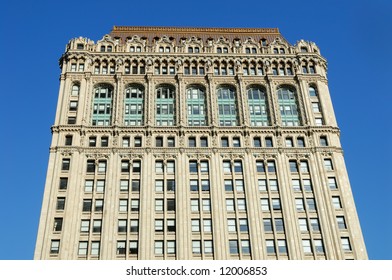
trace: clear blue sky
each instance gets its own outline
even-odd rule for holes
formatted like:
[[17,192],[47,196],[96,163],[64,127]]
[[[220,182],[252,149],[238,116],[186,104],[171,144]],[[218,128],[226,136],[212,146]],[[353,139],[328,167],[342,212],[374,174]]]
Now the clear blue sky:
[[315,42],[320,47],[322,55],[328,60],[328,70],[329,86],[341,134],[346,162],[368,252],[370,259],[392,259],[392,147],[391,103],[392,58],[392,0],[371,0],[289,1],[285,0],[275,1],[252,0],[244,1],[219,0],[179,1],[147,1],[115,0],[57,1],[49,0],[23,1],[3,1],[0,22],[1,33],[0,56],[1,99],[3,106],[0,112],[2,122],[0,169],[0,259],[32,259],[34,250],[48,159],[51,137],[50,128],[54,121],[59,85],[59,71],[58,60],[70,38],[82,36],[97,41],[110,32],[113,25],[158,26],[235,27],[278,27],[285,38],[292,44],[301,39]]

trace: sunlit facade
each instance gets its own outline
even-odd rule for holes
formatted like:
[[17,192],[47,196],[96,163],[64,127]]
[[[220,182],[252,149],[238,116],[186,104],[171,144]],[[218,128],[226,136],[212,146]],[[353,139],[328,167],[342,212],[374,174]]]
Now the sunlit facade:
[[282,260],[368,259],[345,165],[338,127],[330,97],[326,75],[326,61],[314,43],[301,40],[291,46],[275,28],[176,28],[154,27],[114,27],[110,34],[95,42],[86,38],[71,39],[60,61],[61,72],[59,96],[50,150],[47,176],[34,259],[179,260],[244,260],[259,259]]

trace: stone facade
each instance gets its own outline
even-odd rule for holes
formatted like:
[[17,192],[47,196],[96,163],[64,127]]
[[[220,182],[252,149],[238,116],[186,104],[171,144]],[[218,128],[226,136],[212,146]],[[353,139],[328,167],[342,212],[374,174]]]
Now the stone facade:
[[47,177],[34,259],[167,259],[201,259],[205,260],[242,259],[368,259],[340,144],[340,135],[330,97],[326,75],[326,61],[315,44],[301,40],[291,46],[276,29],[215,28],[114,27],[112,31],[96,43],[86,38],[71,39],[60,61],[61,72],[58,104],[51,145]]

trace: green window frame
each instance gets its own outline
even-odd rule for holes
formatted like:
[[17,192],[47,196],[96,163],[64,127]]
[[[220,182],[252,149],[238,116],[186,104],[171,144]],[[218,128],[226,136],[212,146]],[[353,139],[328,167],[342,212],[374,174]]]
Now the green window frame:
[[282,126],[299,126],[300,124],[300,117],[299,115],[297,102],[296,93],[294,89],[287,87],[282,87],[278,89],[277,93],[278,97],[278,101],[281,117],[281,122]]
[[251,87],[247,90],[248,96],[248,102],[250,118],[251,126],[269,126],[270,124],[268,113],[268,109],[265,91],[260,87]]
[[110,126],[112,117],[112,108],[113,86],[105,84],[102,84],[95,87],[94,90],[92,120],[92,126]]
[[186,93],[187,91],[187,105],[188,125],[191,126],[205,126],[206,124],[206,111],[205,94],[205,90],[203,87],[199,86],[192,86],[188,88],[187,87]]
[[127,126],[139,126],[143,125],[143,115],[144,91],[144,87],[140,85],[131,85],[125,90],[124,109],[124,124]]
[[217,92],[218,104],[218,110],[219,126],[238,126],[237,110],[236,97],[236,92],[234,88],[229,86],[223,86],[218,88]]
[[173,86],[167,85],[162,85],[156,88],[156,126],[171,126],[175,125],[175,90]]

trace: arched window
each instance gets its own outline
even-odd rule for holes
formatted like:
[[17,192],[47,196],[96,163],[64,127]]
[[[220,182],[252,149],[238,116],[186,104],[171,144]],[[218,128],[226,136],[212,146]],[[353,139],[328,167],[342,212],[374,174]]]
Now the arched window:
[[72,87],[71,95],[74,96],[78,96],[80,91],[80,86],[77,84],[73,84]]
[[175,90],[173,86],[167,85],[161,85],[156,90],[156,126],[171,126],[175,124]]
[[188,125],[191,126],[202,126],[206,125],[206,115],[205,94],[205,90],[203,87],[197,86],[192,86],[188,88],[187,89],[187,97],[188,119]]
[[300,121],[295,91],[291,88],[287,87],[282,87],[277,90],[278,100],[281,116],[282,126],[296,126],[300,125]]
[[318,95],[317,92],[316,88],[312,86],[310,86],[309,89],[309,95],[310,97],[314,97]]
[[100,84],[94,88],[93,108],[92,121],[92,125],[97,126],[109,126],[111,123],[112,104],[113,88],[111,85],[105,84]]
[[250,87],[247,92],[248,94],[248,101],[250,117],[251,126],[269,126],[268,110],[265,92],[263,88],[259,87]]
[[218,88],[217,92],[219,113],[218,111],[219,119],[219,125],[222,126],[234,126],[238,125],[236,103],[236,96],[235,98],[236,93],[234,88],[232,87],[227,86],[223,86],[219,88]]
[[125,91],[125,98],[124,125],[137,126],[143,125],[143,105],[144,87],[140,85],[130,85]]

